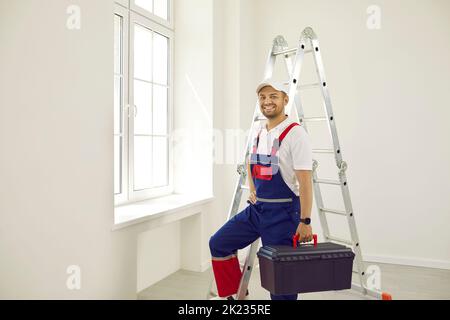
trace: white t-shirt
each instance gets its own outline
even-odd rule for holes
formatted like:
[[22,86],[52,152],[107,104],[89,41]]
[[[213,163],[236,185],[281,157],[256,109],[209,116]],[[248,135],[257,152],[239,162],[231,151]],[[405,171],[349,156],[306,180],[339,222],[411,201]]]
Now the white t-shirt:
[[[294,170],[312,170],[312,151],[309,136],[303,126],[299,125],[292,128],[282,141],[278,152],[280,173],[284,181],[297,196],[299,195],[299,185]],[[261,121],[252,134],[250,148],[249,152],[252,152],[254,141],[261,130],[257,152],[258,154],[265,155],[269,155],[274,139],[279,137],[284,130],[294,121],[289,117],[268,132],[266,126],[267,120]]]

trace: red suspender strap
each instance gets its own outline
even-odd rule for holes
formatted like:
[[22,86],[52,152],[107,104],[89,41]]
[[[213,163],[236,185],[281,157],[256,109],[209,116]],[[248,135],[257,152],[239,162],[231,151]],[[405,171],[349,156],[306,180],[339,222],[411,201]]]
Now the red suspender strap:
[[300,125],[297,123],[293,123],[287,127],[281,134],[279,137],[279,143],[281,146],[281,143],[285,137],[293,127],[298,126]]
[[281,145],[281,143],[282,141],[292,128],[300,124],[296,123],[293,123],[287,127],[282,133],[279,137],[279,138],[274,140],[274,143],[271,150],[271,156],[275,156],[278,151],[278,149]]
[[278,150],[279,149],[274,146],[273,147],[272,145],[271,156],[275,156]]
[[252,150],[253,154],[256,154],[257,152],[258,145],[259,143],[259,139],[262,129],[261,129],[258,134],[253,145],[253,149]]

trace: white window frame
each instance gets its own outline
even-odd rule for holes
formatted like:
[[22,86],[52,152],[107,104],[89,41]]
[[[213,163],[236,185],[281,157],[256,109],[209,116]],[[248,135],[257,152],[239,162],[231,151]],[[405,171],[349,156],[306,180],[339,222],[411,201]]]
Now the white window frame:
[[129,14],[128,10],[118,5],[115,5],[114,16],[118,15],[122,17],[122,34],[121,36],[122,40],[121,55],[122,59],[121,63],[122,67],[122,85],[123,91],[121,95],[122,99],[120,115],[121,116],[122,136],[121,162],[121,166],[120,170],[121,174],[120,181],[120,187],[121,191],[119,194],[115,194],[115,204],[117,205],[127,202],[128,198],[128,158],[128,149],[129,151],[128,142],[128,123],[129,125],[128,116],[128,60],[129,26]]
[[[134,48],[134,25],[137,24],[168,37],[169,41],[168,50],[168,62],[169,66],[168,79],[168,126],[168,173],[168,186],[150,188],[152,189],[136,190],[133,189],[134,181],[134,174],[132,165],[129,166],[130,184],[129,188],[130,200],[135,201],[156,197],[172,193],[173,191],[173,156],[170,136],[172,131],[173,103],[172,95],[173,85],[173,79],[172,75],[173,65],[173,55],[172,51],[173,45],[173,32],[164,28],[158,24],[136,13],[130,12],[130,39],[129,70],[129,96],[130,106],[134,106]],[[129,150],[134,150],[134,140],[132,136],[134,133],[134,122],[130,120],[129,134]],[[130,107],[130,118],[134,118],[135,109]],[[134,163],[133,155],[131,152],[129,158],[130,163]]]
[[[173,125],[173,89],[174,41],[174,31],[153,21],[146,16],[129,10],[134,6],[134,0],[129,0],[133,5],[128,9],[128,0],[117,0],[115,1],[121,5],[115,4],[115,13],[123,17],[123,58],[124,89],[123,98],[124,100],[122,112],[124,121],[123,128],[124,139],[122,157],[122,191],[127,191],[115,196],[115,205],[120,205],[137,201],[154,198],[173,193],[173,151],[171,140],[171,136]],[[164,186],[140,190],[134,190],[134,160],[133,156],[134,144],[134,106],[134,87],[134,24],[138,24],[162,35],[168,38],[168,103],[168,111],[167,115],[168,121],[167,135],[168,141],[168,185]],[[169,0],[169,6],[172,7],[173,0]],[[150,16],[156,17],[152,13]]]
[[173,4],[174,0],[167,0],[168,10],[168,16],[167,20],[160,17],[135,4],[135,0],[129,0],[130,8],[133,11],[138,13],[163,26],[172,30],[173,30],[174,26],[173,19],[173,13],[174,15],[173,9],[174,5]]
[[[131,0],[115,0],[115,2],[121,5],[126,8],[129,8],[129,1]],[[117,6],[116,7],[117,9]]]

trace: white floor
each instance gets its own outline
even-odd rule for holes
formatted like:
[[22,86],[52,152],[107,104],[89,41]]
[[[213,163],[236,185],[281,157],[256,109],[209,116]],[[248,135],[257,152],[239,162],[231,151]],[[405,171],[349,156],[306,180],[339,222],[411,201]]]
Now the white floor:
[[[393,296],[393,299],[441,299],[450,300],[450,270],[444,270],[427,268],[382,264],[377,263],[381,270],[382,281],[381,285],[383,291],[388,292]],[[207,290],[212,272],[210,268],[203,273],[180,270],[152,286],[140,292],[138,298],[144,300],[160,299],[165,300],[202,300],[206,298]],[[364,297],[351,290],[346,290],[342,291],[338,291],[303,294],[299,295],[299,298],[305,300],[314,300],[319,299],[334,300],[363,299]],[[269,293],[260,286],[259,269],[255,268],[249,286],[250,300],[266,300],[270,299]]]

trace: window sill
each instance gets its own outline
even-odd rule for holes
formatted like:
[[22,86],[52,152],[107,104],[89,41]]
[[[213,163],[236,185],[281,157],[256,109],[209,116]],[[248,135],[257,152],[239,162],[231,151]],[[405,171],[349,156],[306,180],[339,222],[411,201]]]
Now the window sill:
[[114,225],[112,229],[113,231],[141,223],[160,218],[163,216],[172,215],[176,214],[185,209],[211,202],[214,198],[214,196],[198,196],[179,194],[172,194],[170,195],[148,200],[141,201],[130,204],[123,205],[115,207],[114,214]]

